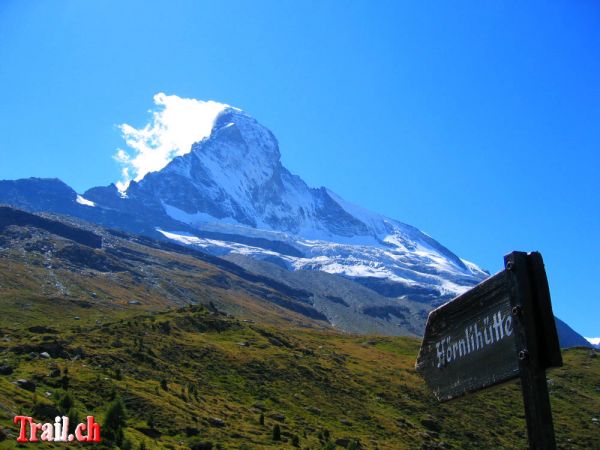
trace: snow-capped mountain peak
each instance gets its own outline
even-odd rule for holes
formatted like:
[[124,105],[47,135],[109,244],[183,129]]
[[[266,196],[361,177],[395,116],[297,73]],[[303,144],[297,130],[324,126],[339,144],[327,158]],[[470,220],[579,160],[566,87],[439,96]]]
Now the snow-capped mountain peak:
[[[303,269],[320,270],[356,278],[375,278],[405,285],[413,289],[425,286],[429,292],[432,288],[442,296],[459,293],[488,275],[472,264],[468,264],[428,235],[411,226],[352,204],[326,188],[311,188],[299,177],[290,173],[282,164],[278,142],[271,131],[241,109],[226,107],[216,118],[210,135],[191,146],[191,151],[175,158],[162,170],[148,174],[138,182],[132,182],[126,192],[129,207],[151,209],[199,233],[219,233],[234,241],[242,236],[282,245],[289,250],[286,254],[274,255],[260,246],[244,246],[238,242],[234,245],[206,241],[200,236],[190,239],[188,230],[157,227],[164,236],[202,247],[218,254],[230,252],[243,253],[259,258],[278,259],[279,263],[293,270]],[[98,203],[97,192],[85,193],[85,198]]]

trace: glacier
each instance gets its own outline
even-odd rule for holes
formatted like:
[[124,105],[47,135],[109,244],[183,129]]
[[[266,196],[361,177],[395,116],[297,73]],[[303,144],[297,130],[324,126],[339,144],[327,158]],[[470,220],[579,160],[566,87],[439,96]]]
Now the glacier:
[[326,187],[312,188],[282,165],[278,141],[271,131],[239,108],[225,107],[216,118],[209,136],[192,145],[189,152],[173,158],[163,169],[146,174],[141,180],[131,182],[125,192],[120,193],[112,186],[91,189],[82,196],[95,204],[123,211],[138,211],[148,217],[167,217],[172,223],[167,227],[156,223],[156,231],[166,238],[218,255],[236,253],[274,262],[290,270],[318,270],[351,278],[372,286],[393,282],[395,288],[386,286],[384,290],[398,296],[448,299],[463,292],[487,277],[488,273],[471,263],[460,258],[431,237],[412,226],[370,211],[346,201]]

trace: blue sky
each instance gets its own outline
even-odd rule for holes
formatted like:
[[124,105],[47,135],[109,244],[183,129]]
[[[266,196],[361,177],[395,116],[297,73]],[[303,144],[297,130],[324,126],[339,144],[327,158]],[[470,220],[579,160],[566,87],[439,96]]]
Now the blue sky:
[[541,251],[546,261],[555,313],[585,336],[600,336],[600,180],[600,4],[595,1],[520,2],[246,1],[210,2],[182,1],[35,1],[0,1],[0,180],[34,176],[60,178],[79,191],[119,180],[121,167],[112,157],[123,144],[118,125],[126,122],[139,128],[148,122],[153,96],[159,92],[206,100],[215,100],[243,108],[274,131],[279,140],[284,164],[314,186],[325,185],[351,201],[421,228],[460,255],[493,272],[501,269],[503,255],[513,249]]

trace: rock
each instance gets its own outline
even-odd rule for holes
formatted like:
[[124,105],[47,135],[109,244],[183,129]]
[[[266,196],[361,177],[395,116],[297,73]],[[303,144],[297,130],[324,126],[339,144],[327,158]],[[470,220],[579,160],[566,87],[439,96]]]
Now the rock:
[[400,427],[405,427],[414,428],[414,425],[405,419],[400,417],[396,419],[396,424]]
[[599,419],[595,417],[591,419],[592,423],[594,423],[596,425],[600,424],[599,423]]
[[354,446],[351,448],[362,449],[364,448],[361,443],[360,440],[351,438],[340,438],[335,441],[336,446],[342,447],[345,448],[349,448],[350,446]]
[[41,357],[45,359],[47,359],[51,358],[50,354],[47,352],[41,352],[40,354],[40,358]]
[[321,410],[318,408],[311,406],[307,408],[308,411],[316,415],[321,415]]
[[197,442],[190,444],[190,449],[193,450],[212,450],[213,448],[213,444],[209,442],[203,442]]
[[245,436],[239,433],[235,433],[235,432],[231,434],[230,437],[236,439],[244,439],[245,437]]
[[33,392],[36,388],[36,384],[31,381],[24,379],[19,379],[14,382],[14,384],[22,388],[23,389]]
[[47,327],[43,326],[33,326],[28,328],[29,331],[33,333],[40,334],[54,334],[58,333],[58,331],[52,328]]
[[37,403],[33,408],[32,412],[33,416],[39,419],[44,419],[49,421],[53,421],[56,416],[61,415],[61,411],[58,410],[55,406],[51,404],[41,403]]
[[345,419],[341,419],[340,422],[342,424],[346,426],[350,427],[352,426],[352,422],[348,421],[350,420]]
[[80,317],[78,316],[73,317],[74,320],[80,320]]
[[0,365],[0,375],[11,375],[13,372],[13,368],[7,365]]
[[60,376],[61,372],[60,373],[60,369],[56,368],[53,368],[50,373],[49,376],[49,377],[54,378]]
[[279,339],[270,336],[269,338],[268,336],[268,341],[273,345],[278,347],[282,347],[284,345]]
[[208,420],[210,424],[210,425],[221,428],[226,426],[224,420],[217,418],[209,418]]
[[190,437],[193,436],[197,436],[200,432],[201,431],[196,428],[187,426],[185,429],[186,436]]
[[279,413],[276,413],[269,415],[269,417],[277,421],[281,422],[285,422],[285,415]]
[[140,301],[136,300],[130,300],[128,303],[128,304],[133,305],[141,305],[142,303]]
[[427,418],[421,420],[421,424],[426,428],[437,433],[441,431],[442,427],[441,427],[440,423],[432,419]]

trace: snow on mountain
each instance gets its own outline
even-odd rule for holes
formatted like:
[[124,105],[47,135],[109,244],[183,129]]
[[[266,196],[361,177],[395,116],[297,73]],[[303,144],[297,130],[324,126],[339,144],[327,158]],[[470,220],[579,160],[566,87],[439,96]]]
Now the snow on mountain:
[[[373,279],[385,280],[405,286],[407,293],[423,292],[444,297],[459,294],[486,277],[487,273],[471,263],[464,261],[426,234],[411,226],[351,204],[326,188],[311,188],[299,177],[290,173],[281,163],[279,145],[272,132],[241,110],[227,106],[217,117],[209,136],[194,144],[190,152],[174,158],[163,170],[149,173],[138,182],[132,181],[125,193],[126,202],[114,198],[115,189],[85,193],[86,199],[98,203],[112,196],[108,203],[113,207],[140,209],[141,205],[188,227],[156,229],[166,237],[203,248],[216,254],[239,253],[277,262],[292,270],[319,270],[362,280]],[[236,235],[281,243],[296,250],[293,254],[280,253],[264,246],[240,242]],[[216,233],[222,237],[195,235],[194,231]]]
[[590,343],[596,348],[600,349],[600,338],[594,338],[586,337],[585,339]]
[[[125,184],[91,188],[81,195],[58,179],[0,180],[0,202],[31,211],[45,211],[75,217],[113,229],[178,242],[243,264],[251,270],[289,274],[288,280],[294,287],[311,286],[316,307],[333,324],[340,324],[354,332],[404,333],[409,324],[414,334],[423,326],[427,310],[463,292],[489,276],[476,265],[459,257],[428,235],[411,226],[351,204],[326,188],[311,188],[299,177],[290,173],[281,163],[278,143],[272,132],[241,110],[213,102],[208,105],[201,104],[202,138],[187,149],[182,147],[195,133],[186,129],[186,139],[178,140],[171,135],[179,116],[158,115],[159,121],[132,134],[140,138],[135,144],[146,153],[156,144],[162,167],[153,171],[152,154],[145,154],[140,160],[134,152],[128,162],[132,177]],[[562,347],[589,345],[587,341],[560,320],[556,321]],[[214,112],[215,116],[209,133],[206,124]],[[337,299],[346,294],[351,303]],[[161,134],[168,127],[167,137]]]
[[[164,237],[201,248],[216,255],[236,253],[273,263],[291,270],[318,270],[351,278],[387,297],[400,298],[435,304],[461,293],[486,278],[488,274],[473,264],[463,260],[431,237],[414,227],[354,205],[327,189],[310,187],[299,177],[291,173],[281,164],[279,145],[272,132],[243,111],[219,103],[221,110],[215,117],[210,133],[186,151],[178,146],[163,144],[174,139],[155,136],[153,130],[159,126],[146,127],[140,133],[162,143],[158,149],[161,158],[170,158],[163,168],[146,173],[142,178],[130,180],[126,191],[114,185],[93,188],[79,195],[61,181],[35,179],[0,182],[0,200],[33,211],[49,211],[71,215],[112,228],[120,228],[133,233]],[[147,152],[151,148],[137,140],[135,145]],[[140,171],[151,166],[139,166]]]
[[78,204],[93,207],[95,207],[95,203],[86,199],[82,196],[77,194],[76,201]]

